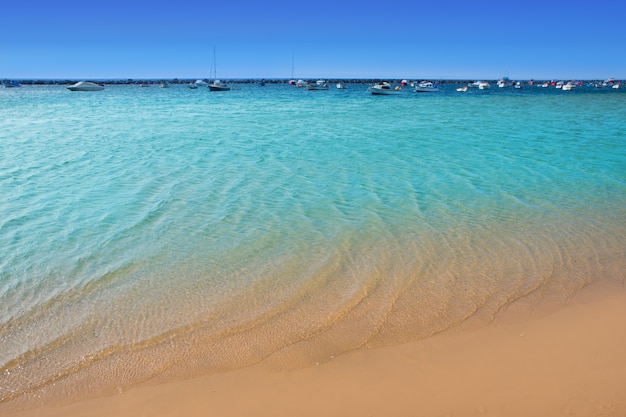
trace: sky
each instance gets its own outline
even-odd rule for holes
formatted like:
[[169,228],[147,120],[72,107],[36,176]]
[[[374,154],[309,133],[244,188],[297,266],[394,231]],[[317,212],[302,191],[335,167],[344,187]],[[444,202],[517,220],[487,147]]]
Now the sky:
[[491,0],[474,1],[442,0],[427,3],[417,0],[375,1],[318,0],[314,1],[210,0],[145,1],[129,0],[19,0],[3,5],[0,29],[0,79],[128,79],[213,78],[212,67],[220,79],[255,78],[298,78],[496,79],[507,76],[513,79],[626,79],[626,0],[587,1]]

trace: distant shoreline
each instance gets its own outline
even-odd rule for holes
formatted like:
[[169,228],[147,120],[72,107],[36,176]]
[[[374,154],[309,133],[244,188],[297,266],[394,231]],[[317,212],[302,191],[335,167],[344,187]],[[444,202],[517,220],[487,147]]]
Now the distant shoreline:
[[[166,82],[170,84],[189,84],[194,82],[199,79],[206,81],[211,80],[208,78],[146,78],[118,79],[84,78],[42,79],[18,79],[2,78],[0,82],[12,81],[16,81],[23,85],[62,85],[73,84],[79,81],[87,80],[101,83],[117,85],[152,84],[158,85],[159,83]],[[388,78],[327,78],[326,81],[330,83],[335,83],[339,82],[351,84],[371,84],[383,81],[387,81],[391,83],[400,83],[404,80],[415,81],[427,80],[434,81],[441,84],[467,84],[476,81],[476,79],[439,79],[417,78],[406,79]],[[287,84],[291,78],[221,78],[222,82],[233,84],[254,84],[262,82],[269,84]],[[567,78],[554,78],[552,79],[517,79],[514,81],[527,82],[532,81],[537,83],[555,81],[561,80],[566,81],[571,80]],[[576,79],[576,81],[585,83],[602,81],[602,78],[595,79]],[[306,81],[316,81],[318,78],[297,78]],[[481,79],[491,83],[496,83],[499,79]]]

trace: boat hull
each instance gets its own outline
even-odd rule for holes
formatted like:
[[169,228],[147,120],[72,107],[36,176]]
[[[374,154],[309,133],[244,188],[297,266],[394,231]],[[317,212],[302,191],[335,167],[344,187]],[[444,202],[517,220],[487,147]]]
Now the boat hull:
[[328,90],[329,88],[329,86],[327,85],[323,86],[315,85],[310,85],[304,88],[307,90]]
[[438,92],[440,88],[436,87],[415,87],[415,88],[414,92],[421,93],[434,92]]
[[105,87],[101,85],[93,83],[87,82],[80,82],[73,85],[67,87],[68,90],[73,91],[100,91],[104,90]]
[[372,95],[397,95],[401,93],[401,90],[389,89],[384,89],[372,87],[370,90]]
[[211,84],[209,87],[210,91],[217,92],[229,91],[232,89],[228,86],[224,85],[218,85]]

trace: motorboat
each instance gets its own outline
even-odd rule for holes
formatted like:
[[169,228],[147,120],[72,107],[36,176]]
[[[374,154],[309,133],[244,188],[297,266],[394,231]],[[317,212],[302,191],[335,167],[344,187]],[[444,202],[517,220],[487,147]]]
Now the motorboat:
[[464,87],[460,87],[455,90],[458,92],[467,92],[468,88],[468,86],[462,86]]
[[99,91],[104,90],[105,87],[102,85],[87,81],[80,81],[66,88],[70,90],[71,91]]
[[573,90],[576,86],[576,84],[570,81],[565,84],[562,85],[562,90],[565,91],[569,91]]
[[439,90],[439,86],[429,81],[423,81],[414,85],[414,92],[438,92]]
[[325,80],[320,79],[313,84],[311,83],[307,83],[305,87],[306,90],[327,90],[330,88]]
[[620,89],[621,85],[620,83],[614,83],[611,88],[614,89]]
[[508,79],[510,78],[507,77],[503,77],[502,79],[498,80],[497,85],[500,88],[504,88],[509,87],[514,84]]
[[4,88],[17,88],[21,87],[21,84],[18,82],[14,80],[10,80],[12,81],[7,81],[3,83]]
[[470,84],[469,83],[469,87],[476,88],[483,90],[491,88],[489,82],[485,81],[476,81]]
[[392,86],[387,82],[380,82],[369,88],[372,95],[395,95],[401,93],[401,89],[398,85],[394,88],[390,87]]
[[223,83],[219,80],[214,80],[214,82],[210,83],[208,86],[209,90],[213,92],[229,91],[231,90],[230,86],[227,85]]
[[343,82],[339,82],[336,84],[336,88],[339,89],[345,89],[347,88],[346,84],[342,83]]

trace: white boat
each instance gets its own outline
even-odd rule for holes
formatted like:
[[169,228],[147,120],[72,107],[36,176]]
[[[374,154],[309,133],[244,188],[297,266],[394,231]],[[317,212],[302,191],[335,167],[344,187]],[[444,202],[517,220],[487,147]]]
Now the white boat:
[[576,86],[573,82],[570,81],[563,85],[562,86],[562,90],[565,91],[569,91],[573,90]]
[[468,88],[468,86],[462,86],[464,87],[460,87],[455,90],[458,92],[467,92]]
[[482,90],[491,88],[489,82],[485,81],[476,81],[473,83],[469,84],[469,87],[476,88],[478,88]]
[[305,89],[308,90],[327,90],[330,88],[325,80],[320,79],[313,84],[309,83],[306,84]]
[[336,84],[336,88],[339,89],[345,89],[347,88],[346,84],[342,83],[343,82],[339,82]]
[[503,77],[502,79],[498,80],[497,85],[500,88],[504,88],[509,87],[514,84],[508,79],[510,78],[507,77]]
[[216,70],[216,61],[215,48],[214,46],[213,67],[213,75],[214,81],[208,85],[209,89],[209,90],[213,92],[217,92],[230,91],[231,88],[217,79]]
[[394,88],[390,87],[392,86],[387,82],[380,82],[369,88],[372,95],[395,95],[401,93],[401,89],[398,85]]
[[87,81],[80,81],[66,88],[70,90],[71,91],[99,91],[104,90],[105,87],[99,84]]
[[611,88],[614,89],[620,89],[621,85],[620,83],[614,83]]
[[[519,81],[515,83],[514,88],[517,89],[521,89],[522,87],[521,81],[520,83]],[[531,83],[530,85],[532,85]]]
[[439,86],[429,81],[423,81],[414,85],[414,92],[438,92],[439,90]]

